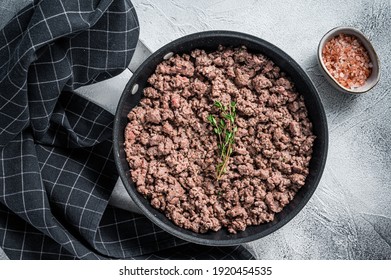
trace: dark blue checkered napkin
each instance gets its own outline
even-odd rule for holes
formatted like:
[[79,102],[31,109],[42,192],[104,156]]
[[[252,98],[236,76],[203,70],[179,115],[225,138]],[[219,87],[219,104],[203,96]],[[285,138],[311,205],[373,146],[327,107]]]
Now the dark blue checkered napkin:
[[113,117],[109,112],[73,93],[76,88],[112,77],[127,67],[134,52],[139,33],[138,20],[132,4],[127,0],[40,0],[33,3],[18,13],[0,32],[0,246],[11,259],[99,259],[103,258],[168,259],[245,259],[252,258],[251,254],[241,246],[218,248],[212,248],[186,243],[162,231],[143,216],[109,206],[108,201],[118,176],[114,164],[111,138]]

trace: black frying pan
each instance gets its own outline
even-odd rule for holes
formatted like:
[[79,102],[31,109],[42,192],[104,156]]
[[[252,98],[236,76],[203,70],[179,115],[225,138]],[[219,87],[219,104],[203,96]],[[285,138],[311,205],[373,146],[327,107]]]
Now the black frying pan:
[[[277,230],[291,220],[306,204],[314,192],[320,180],[326,162],[328,143],[328,136],[327,121],[322,104],[315,87],[305,72],[292,58],[275,46],[259,38],[242,33],[227,31],[208,31],[193,34],[180,38],[164,46],[150,56],[146,60],[137,70],[127,84],[119,102],[115,117],[113,141],[114,139],[114,155],[117,169],[127,191],[136,204],[149,219],[162,229],[182,239],[195,243],[214,246],[223,246],[234,245],[252,241],[265,236]],[[313,131],[317,138],[314,143],[312,159],[309,168],[309,174],[306,180],[306,184],[302,187],[291,202],[279,213],[275,217],[274,222],[249,227],[244,231],[234,235],[229,233],[224,229],[217,232],[209,232],[205,234],[200,234],[178,227],[165,217],[165,215],[153,208],[143,196],[138,193],[130,177],[130,170],[125,157],[125,152],[123,148],[124,140],[124,131],[127,124],[127,113],[138,104],[143,95],[143,90],[147,85],[147,80],[154,72],[157,65],[162,61],[164,56],[169,53],[187,53],[196,48],[213,51],[220,45],[235,47],[245,45],[250,52],[263,54],[267,56],[289,76],[295,84],[297,91],[304,96],[310,120],[313,124]]]

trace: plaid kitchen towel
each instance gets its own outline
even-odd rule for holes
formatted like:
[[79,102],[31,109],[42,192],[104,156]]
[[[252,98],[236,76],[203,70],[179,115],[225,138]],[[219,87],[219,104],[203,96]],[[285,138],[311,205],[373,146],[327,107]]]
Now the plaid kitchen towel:
[[244,259],[254,258],[249,252],[241,246],[214,248],[187,243],[170,235],[158,228],[143,216],[109,206],[108,201],[118,176],[115,167],[111,140],[113,117],[109,112],[73,93],[76,88],[112,77],[127,67],[134,52],[139,33],[138,20],[132,4],[127,0],[42,0],[35,1],[17,14],[0,33],[0,245],[10,259],[93,259],[116,258],[153,259]]

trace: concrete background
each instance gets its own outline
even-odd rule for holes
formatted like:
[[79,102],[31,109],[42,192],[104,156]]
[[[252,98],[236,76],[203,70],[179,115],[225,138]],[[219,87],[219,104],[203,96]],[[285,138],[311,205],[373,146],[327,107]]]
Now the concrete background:
[[[140,40],[152,51],[181,36],[200,31],[220,29],[240,31],[260,37],[274,44],[286,52],[303,67],[316,85],[324,105],[328,120],[330,137],[328,161],[322,179],[314,195],[306,206],[290,223],[269,236],[245,245],[254,253],[257,259],[391,259],[391,94],[391,32],[391,1],[322,0],[318,1],[255,1],[164,0],[133,0],[139,18],[141,29]],[[362,31],[370,39],[378,53],[381,63],[381,79],[377,86],[367,94],[356,96],[339,93],[330,86],[320,73],[316,60],[316,48],[323,34],[334,27],[343,25],[354,26]],[[123,88],[132,73],[126,69],[121,75],[98,85],[83,88],[78,91],[113,112]],[[10,19],[15,12],[30,1],[0,0],[0,28]],[[120,207],[136,211],[120,182],[114,191],[111,203]]]

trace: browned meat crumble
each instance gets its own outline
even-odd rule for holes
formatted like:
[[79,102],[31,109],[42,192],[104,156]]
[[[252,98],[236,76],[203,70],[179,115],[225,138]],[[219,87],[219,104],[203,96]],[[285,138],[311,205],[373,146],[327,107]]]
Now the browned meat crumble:
[[[245,47],[233,48],[220,46],[218,50],[210,53],[197,49],[188,54],[176,55],[158,65],[155,72],[148,80],[150,87],[144,88],[144,98],[128,115],[129,122],[125,132],[126,141],[125,148],[131,171],[131,177],[140,193],[148,199],[153,207],[161,211],[178,226],[200,233],[227,228],[230,233],[244,230],[249,226],[272,221],[275,214],[281,211],[293,198],[296,193],[305,183],[315,137],[312,132],[312,128],[302,96],[297,93],[292,82],[272,61],[263,55],[250,53]],[[216,135],[207,120],[208,114],[218,114],[217,109],[213,105],[217,99],[227,106],[232,101],[237,102],[237,117],[235,121],[238,127],[233,152],[230,158],[227,171],[218,182],[216,179],[216,165],[219,161]]]

